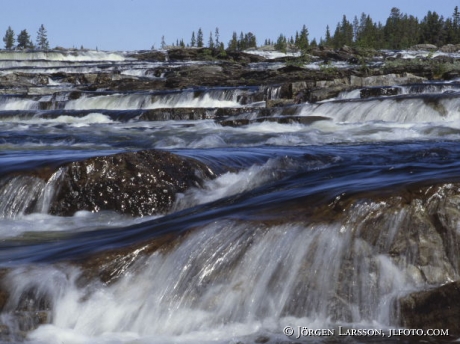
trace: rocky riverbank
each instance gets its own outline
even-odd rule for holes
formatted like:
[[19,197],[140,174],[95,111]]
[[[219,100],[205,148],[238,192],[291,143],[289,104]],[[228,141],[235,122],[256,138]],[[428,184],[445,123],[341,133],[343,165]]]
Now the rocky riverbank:
[[[114,53],[85,51],[21,52],[0,52],[0,115],[7,128],[0,144],[12,152],[0,167],[0,214],[14,232],[24,217],[37,214],[49,221],[78,221],[103,212],[121,223],[86,232],[86,222],[75,230],[39,232],[40,242],[29,231],[4,239],[5,261],[31,264],[25,268],[5,265],[0,271],[0,339],[13,341],[44,324],[51,324],[62,290],[54,293],[48,283],[41,283],[42,267],[71,280],[72,288],[86,288],[77,303],[90,299],[93,287],[115,288],[121,280],[129,291],[136,281],[128,281],[155,255],[165,260],[186,242],[183,252],[171,257],[173,268],[164,272],[165,280],[184,267],[183,290],[174,281],[175,296],[180,300],[187,289],[190,301],[197,302],[215,281],[214,289],[230,288],[222,294],[241,293],[240,308],[254,303],[257,310],[243,311],[235,323],[255,314],[271,315],[276,307],[267,308],[266,293],[276,303],[286,296],[277,316],[321,318],[334,323],[360,324],[368,320],[412,328],[444,328],[459,336],[457,299],[459,268],[458,204],[460,191],[456,170],[456,148],[413,147],[420,141],[437,142],[457,137],[459,47],[418,46],[409,52],[317,48],[304,55],[294,52],[274,55],[272,51],[224,52],[205,48]],[[263,294],[259,303],[254,301],[252,278],[267,261],[273,265],[258,282]],[[223,303],[219,296],[208,294],[203,302],[214,316],[214,306]],[[376,308],[391,312],[383,321]],[[178,260],[191,258],[181,266],[174,265]],[[412,134],[403,149],[397,146]],[[203,268],[198,282],[195,269]],[[158,277],[155,268],[148,281]],[[233,319],[233,308],[224,315]],[[291,259],[297,271],[284,261]],[[244,270],[255,261],[254,270]],[[140,220],[152,216],[145,225]],[[251,256],[253,247],[260,249]]]
[[[82,92],[91,91],[122,92],[145,91],[167,91],[188,88],[209,87],[280,86],[279,98],[284,101],[267,103],[267,107],[292,104],[306,101],[313,102],[329,99],[337,96],[341,92],[364,87],[387,86],[416,83],[436,79],[450,80],[460,75],[460,67],[456,58],[440,54],[436,56],[419,53],[407,58],[401,53],[353,49],[345,47],[339,50],[320,48],[312,50],[309,55],[295,56],[288,55],[271,59],[258,55],[258,51],[248,52],[223,52],[206,48],[196,49],[172,49],[167,51],[137,52],[126,55],[131,61],[159,63],[158,67],[152,67],[142,76],[125,75],[116,68],[107,68],[96,73],[80,73],[60,71],[53,73],[34,73],[17,71],[0,75],[0,93],[29,94],[39,93],[39,86],[49,86],[54,83],[66,84],[74,91],[70,97],[77,99]],[[5,58],[0,51],[0,59]],[[446,47],[438,52],[449,49]]]

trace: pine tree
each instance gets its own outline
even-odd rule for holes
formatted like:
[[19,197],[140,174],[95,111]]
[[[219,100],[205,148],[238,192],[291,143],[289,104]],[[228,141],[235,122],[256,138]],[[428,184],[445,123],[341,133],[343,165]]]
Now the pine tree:
[[244,39],[244,35],[242,31],[240,33],[240,37],[238,41],[238,50],[241,51],[246,49],[246,43]]
[[49,43],[47,37],[47,32],[43,24],[42,24],[39,29],[37,33],[36,44],[38,49],[43,50],[49,50]]
[[203,47],[204,45],[203,37],[203,33],[200,27],[197,34],[197,47]]
[[15,41],[14,32],[10,26],[9,26],[7,30],[3,39],[3,40],[5,44],[5,49],[9,49],[7,50],[13,49]]
[[457,5],[454,9],[453,18],[452,17],[453,29],[453,41],[450,43],[458,43],[460,40],[460,13]]
[[190,46],[193,47],[195,47],[196,43],[195,33],[193,30],[192,34]]
[[420,24],[421,28],[421,43],[426,43],[433,44],[439,46],[444,45],[443,33],[444,21],[443,16],[440,16],[435,12],[428,11],[427,15],[424,18]]
[[296,40],[296,45],[300,50],[304,50],[308,49],[309,45],[308,34],[308,30],[304,24],[302,28],[302,29]]
[[228,49],[231,51],[236,51],[238,48],[238,44],[237,33],[235,32],[233,32],[232,37],[228,44]]
[[211,49],[215,48],[214,47],[214,42],[212,34],[212,30],[210,33],[208,44],[208,47]]
[[25,29],[21,31],[17,38],[17,43],[18,41],[17,48],[22,49],[28,49],[33,48],[33,44],[30,39],[30,35],[28,33]]
[[325,42],[325,45],[331,45],[331,36],[329,27],[327,24],[325,38],[324,44]]
[[247,32],[249,33],[245,34],[245,39],[247,48],[255,48],[257,47],[257,43],[256,36],[251,32]]
[[332,38],[332,43],[335,49],[336,48],[340,48],[344,46],[345,45],[352,45],[353,41],[353,26],[347,19],[345,15],[343,15],[342,23],[338,23],[336,29]]
[[276,50],[286,53],[287,51],[287,41],[286,37],[282,34],[280,34],[280,35],[277,40],[277,41],[274,46]]
[[161,39],[161,49],[163,50],[167,49],[166,48],[165,36],[163,35]]
[[218,47],[220,46],[220,40],[219,42],[220,37],[219,33],[219,29],[220,28],[216,27],[215,32],[215,46]]

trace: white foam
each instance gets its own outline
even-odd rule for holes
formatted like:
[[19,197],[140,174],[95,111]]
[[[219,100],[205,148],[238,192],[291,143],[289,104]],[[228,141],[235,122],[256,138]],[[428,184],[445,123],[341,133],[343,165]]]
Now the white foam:
[[[28,336],[33,341],[52,343],[63,341],[89,343],[121,343],[131,341],[142,343],[222,343],[245,338],[252,341],[260,334],[275,340],[286,340],[281,331],[285,325],[325,328],[333,328],[334,324],[329,319],[331,304],[343,305],[346,300],[336,301],[336,294],[341,294],[341,279],[354,280],[355,285],[349,306],[353,311],[354,324],[389,326],[382,314],[389,314],[391,297],[415,289],[408,266],[395,264],[387,255],[372,254],[368,243],[354,236],[354,223],[347,224],[311,225],[292,224],[268,227],[263,225],[239,224],[222,220],[195,232],[169,252],[156,252],[146,259],[141,259],[119,280],[109,286],[96,282],[77,287],[78,270],[64,267],[38,267],[28,272],[18,269],[5,278],[15,289],[17,295],[33,285],[40,293],[50,295],[54,301],[52,324],[39,327]],[[351,275],[343,276],[341,272],[346,261],[352,264]],[[293,312],[302,313],[301,317],[282,315],[286,308]],[[356,259],[350,259],[351,250]]]
[[123,61],[127,59],[123,53],[109,52],[89,50],[84,51],[46,51],[48,52],[40,51],[27,52],[15,51],[0,51],[0,60],[40,60],[63,61]]

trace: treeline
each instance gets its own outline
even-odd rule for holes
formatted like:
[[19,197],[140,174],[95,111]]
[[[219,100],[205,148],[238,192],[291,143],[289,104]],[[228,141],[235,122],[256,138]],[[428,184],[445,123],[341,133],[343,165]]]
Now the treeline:
[[[196,35],[194,30],[192,33],[190,43],[185,44],[184,39],[176,40],[175,45],[173,42],[172,46],[183,47],[207,47],[212,49],[216,49],[225,50],[225,44],[222,42],[220,40],[219,28],[215,28],[214,37],[212,31],[209,33],[209,37],[206,43],[203,36],[203,32],[201,28],[199,28]],[[254,47],[255,48],[257,47],[257,43],[256,36],[251,32],[245,33],[241,32],[239,36],[234,30],[231,40],[228,42],[227,49],[240,51]],[[164,50],[167,46],[163,35],[162,39],[161,46]]]
[[341,47],[344,45],[378,49],[404,49],[417,44],[433,44],[437,46],[441,46],[447,44],[456,44],[460,43],[460,15],[457,5],[452,16],[446,19],[441,15],[435,12],[428,11],[427,15],[421,20],[411,15],[401,13],[399,9],[395,7],[391,9],[390,15],[384,24],[374,22],[369,15],[362,13],[359,19],[355,16],[352,22],[348,21],[344,15],[342,21],[338,23],[333,35],[329,32],[329,27],[326,28],[326,32],[325,39],[320,41],[320,44],[337,48]]
[[[460,43],[460,13],[457,5],[451,17],[445,18],[434,11],[428,11],[427,15],[421,20],[411,15],[401,13],[400,9],[393,7],[385,24],[375,22],[370,15],[362,13],[360,17],[355,16],[351,23],[345,16],[338,22],[334,32],[327,25],[325,35],[318,42],[314,39],[310,41],[308,29],[305,25],[293,35],[288,37],[281,33],[276,40],[266,39],[263,45],[272,45],[276,50],[285,51],[290,48],[305,51],[318,45],[327,46],[337,49],[345,45],[356,47],[379,49],[405,49],[417,44],[433,44],[437,46]],[[226,46],[220,39],[219,27],[215,29],[214,34],[211,30],[207,39],[200,27],[197,32],[193,31],[189,42],[185,43],[183,39],[177,40],[171,46],[184,47],[206,47],[220,50],[223,54],[226,49],[232,51],[240,51],[257,47],[257,39],[254,33],[250,32],[237,34],[235,30]],[[3,38],[5,49],[32,49],[49,50],[49,45],[46,29],[42,23],[37,33],[36,44],[33,43],[27,30],[23,30],[16,36],[12,28],[8,27]],[[161,42],[161,48],[166,49],[168,46],[163,35]]]
[[[302,29],[289,37],[281,33],[276,40],[265,39],[264,45],[273,45],[276,50],[285,51],[289,48],[305,51],[318,45],[327,46],[337,49],[345,45],[356,47],[379,49],[405,49],[417,44],[433,44],[437,46],[460,43],[460,13],[457,5],[451,17],[445,18],[434,11],[428,11],[427,15],[421,20],[411,15],[401,13],[400,9],[393,7],[385,24],[375,22],[370,15],[362,13],[360,17],[355,16],[351,22],[344,16],[338,23],[333,33],[327,25],[324,39],[322,36],[318,43],[315,39],[309,40],[309,33],[305,24]],[[185,43],[183,39],[177,41],[173,46],[188,47],[204,47],[225,49],[224,44],[219,41],[219,31],[216,27],[214,40],[211,32],[206,45],[201,27],[197,33],[193,32],[190,43]],[[257,38],[252,32],[238,34],[234,31],[232,37],[227,45],[227,49],[240,51],[253,47],[257,47]],[[162,48],[166,47],[163,35],[162,42]]]
[[42,23],[37,33],[36,41],[36,45],[34,45],[28,32],[24,28],[16,37],[14,30],[9,26],[3,38],[4,44],[5,49],[9,50],[16,49],[29,49],[50,50],[49,42],[47,36],[47,31]]

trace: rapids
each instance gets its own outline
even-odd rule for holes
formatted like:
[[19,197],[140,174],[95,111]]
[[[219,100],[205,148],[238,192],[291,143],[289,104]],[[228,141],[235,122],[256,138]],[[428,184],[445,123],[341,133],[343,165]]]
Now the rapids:
[[[325,101],[267,109],[267,101],[279,99],[281,86],[205,87],[166,91],[150,90],[143,91],[75,90],[73,85],[57,82],[41,86],[39,93],[17,94],[13,88],[0,94],[0,342],[55,343],[249,343],[339,342],[343,339],[350,343],[393,342],[388,330],[402,327],[397,304],[399,297],[458,280],[460,272],[460,174],[460,102],[459,83],[442,81],[398,86],[399,95],[360,99],[358,89]],[[78,211],[72,216],[50,215],[50,205],[61,186],[62,165],[95,157],[156,148],[205,163],[217,176],[176,195],[172,208],[161,214],[136,218],[109,210],[97,212]],[[86,52],[0,52],[0,74],[24,73],[32,80],[35,74],[72,73],[120,73],[152,79],[151,68],[176,68],[179,62],[137,61],[130,53]],[[336,337],[298,336],[297,328],[343,330],[352,328],[381,330],[382,335]],[[180,119],[172,120],[165,113],[182,110]],[[282,332],[289,325],[297,332],[291,337]],[[232,121],[243,125],[224,125],[222,120]],[[435,337],[432,342],[454,339]],[[307,116],[316,120],[302,123]]]

